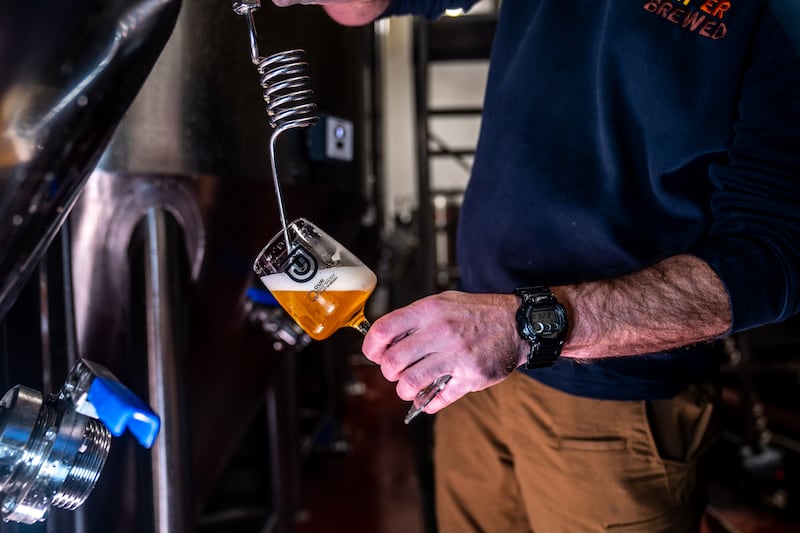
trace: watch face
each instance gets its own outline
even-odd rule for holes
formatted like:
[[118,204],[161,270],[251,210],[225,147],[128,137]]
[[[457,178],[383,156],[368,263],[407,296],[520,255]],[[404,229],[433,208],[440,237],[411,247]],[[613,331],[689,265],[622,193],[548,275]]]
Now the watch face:
[[554,364],[560,355],[568,329],[566,310],[546,287],[529,287],[527,288],[515,289],[515,293],[521,297],[522,302],[515,315],[518,334],[530,344],[530,351],[524,368],[531,370],[548,367]]
[[565,323],[565,318],[563,312],[558,308],[554,307],[547,309],[530,309],[528,312],[528,320],[530,329],[533,334],[547,338],[558,336],[563,330]]

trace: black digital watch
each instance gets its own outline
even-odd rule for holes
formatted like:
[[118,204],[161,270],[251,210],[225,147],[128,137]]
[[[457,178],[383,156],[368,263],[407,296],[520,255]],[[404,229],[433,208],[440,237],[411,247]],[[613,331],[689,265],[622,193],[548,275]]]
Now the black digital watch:
[[530,350],[525,369],[541,368],[550,366],[559,358],[568,330],[568,323],[565,308],[557,300],[548,287],[535,286],[524,288],[517,288],[513,292],[523,300],[516,314],[517,329],[519,336],[530,343]]

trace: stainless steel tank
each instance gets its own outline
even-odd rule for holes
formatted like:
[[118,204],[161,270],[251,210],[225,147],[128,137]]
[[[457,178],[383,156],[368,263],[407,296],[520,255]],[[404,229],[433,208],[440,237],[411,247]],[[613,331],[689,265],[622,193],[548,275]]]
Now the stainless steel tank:
[[5,0],[0,5],[0,171],[0,321],[4,316],[69,213],[88,176],[151,69],[173,29],[180,5],[180,0],[88,0],[80,2]]

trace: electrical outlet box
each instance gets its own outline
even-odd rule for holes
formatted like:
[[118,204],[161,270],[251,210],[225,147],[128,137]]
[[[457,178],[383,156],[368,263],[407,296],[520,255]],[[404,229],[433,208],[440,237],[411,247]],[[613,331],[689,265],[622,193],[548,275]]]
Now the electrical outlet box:
[[320,115],[319,123],[310,129],[310,156],[316,160],[329,160],[352,161],[354,149],[354,127],[351,121],[341,118],[328,115]]

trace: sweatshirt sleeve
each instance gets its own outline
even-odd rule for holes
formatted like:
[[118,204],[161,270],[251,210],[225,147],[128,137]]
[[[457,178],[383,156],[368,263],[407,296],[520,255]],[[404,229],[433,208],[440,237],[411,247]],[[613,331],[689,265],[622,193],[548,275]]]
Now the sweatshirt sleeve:
[[742,81],[733,136],[726,161],[710,167],[710,176],[714,189],[711,207],[713,221],[708,236],[692,252],[711,266],[727,288],[731,300],[733,321],[731,333],[786,319],[800,311],[800,3],[790,0],[771,1],[768,13],[754,37],[752,59]]
[[463,8],[465,12],[470,9],[478,0],[393,0],[382,16],[385,17],[395,15],[406,15],[410,14],[422,16],[429,20],[434,20],[438,18],[448,9]]

